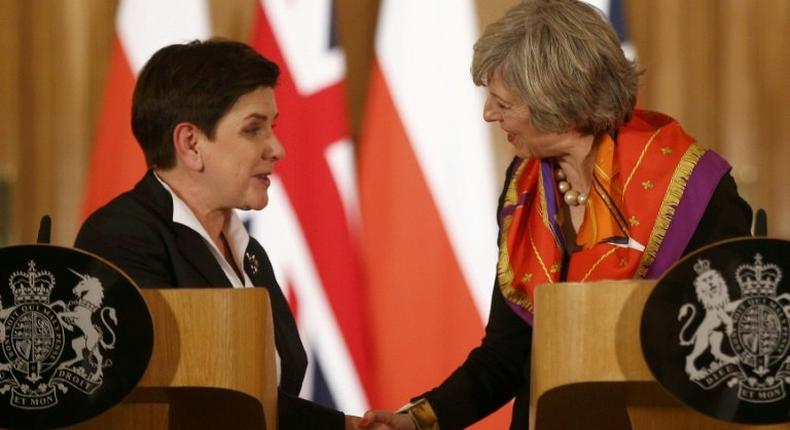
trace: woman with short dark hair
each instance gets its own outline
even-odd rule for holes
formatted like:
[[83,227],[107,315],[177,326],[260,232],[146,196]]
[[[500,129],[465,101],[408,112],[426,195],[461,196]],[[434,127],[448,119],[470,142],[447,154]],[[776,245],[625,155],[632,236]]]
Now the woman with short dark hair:
[[80,229],[74,246],[102,256],[122,269],[142,288],[219,287],[266,287],[271,300],[278,367],[278,416],[280,429],[351,429],[356,419],[298,397],[307,365],[307,357],[300,340],[295,321],[276,279],[266,252],[247,232],[234,209],[262,209],[267,205],[270,176],[286,152],[272,129],[279,113],[273,91],[279,74],[278,66],[242,43],[222,40],[209,40],[167,46],[155,53],[142,70],[135,88],[132,111],[133,132],[143,150],[149,170],[133,189],[119,196],[92,214]]

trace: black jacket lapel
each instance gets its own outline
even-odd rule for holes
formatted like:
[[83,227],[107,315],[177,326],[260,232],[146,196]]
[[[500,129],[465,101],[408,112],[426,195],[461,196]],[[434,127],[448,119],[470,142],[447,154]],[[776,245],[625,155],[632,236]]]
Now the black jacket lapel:
[[300,339],[295,321],[285,298],[277,282],[269,259],[261,245],[254,239],[250,237],[250,242],[245,252],[244,269],[254,285],[264,287],[269,291],[275,330],[275,343],[281,359],[281,374],[280,389],[294,395],[299,395],[307,364],[307,357]]
[[195,283],[195,285],[183,285],[187,287],[231,287],[232,285],[216,261],[204,239],[196,232],[190,228],[172,221],[173,215],[173,201],[169,192],[164,188],[150,169],[141,181],[136,185],[134,194],[140,203],[148,207],[165,225],[169,225],[175,237],[175,244],[181,257],[194,268],[194,270],[205,278],[205,283]]

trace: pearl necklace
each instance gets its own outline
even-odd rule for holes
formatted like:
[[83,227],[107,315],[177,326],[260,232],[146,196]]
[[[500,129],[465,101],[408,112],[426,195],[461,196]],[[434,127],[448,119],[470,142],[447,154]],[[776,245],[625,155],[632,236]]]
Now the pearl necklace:
[[558,185],[557,183],[558,189],[563,195],[564,202],[569,206],[575,206],[584,205],[588,199],[587,195],[571,189],[569,182],[565,180],[566,176],[564,172],[560,167],[555,170],[555,178],[559,180]]

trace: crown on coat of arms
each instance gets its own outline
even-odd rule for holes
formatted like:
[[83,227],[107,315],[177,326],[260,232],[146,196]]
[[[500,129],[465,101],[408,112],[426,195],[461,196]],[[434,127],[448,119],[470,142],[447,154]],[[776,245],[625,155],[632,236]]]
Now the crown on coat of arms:
[[698,275],[701,275],[711,270],[711,268],[710,261],[705,259],[699,259],[694,265],[693,267],[695,271]]
[[32,303],[48,303],[51,292],[55,285],[55,279],[51,272],[47,271],[35,271],[35,262],[31,260],[28,264],[28,268],[27,272],[17,271],[12,273],[9,279],[9,285],[17,305]]
[[757,253],[754,257],[755,265],[744,264],[737,267],[735,274],[736,279],[741,289],[743,297],[768,296],[775,296],[778,285],[782,277],[782,273],[779,267],[774,264],[763,264],[761,254]]

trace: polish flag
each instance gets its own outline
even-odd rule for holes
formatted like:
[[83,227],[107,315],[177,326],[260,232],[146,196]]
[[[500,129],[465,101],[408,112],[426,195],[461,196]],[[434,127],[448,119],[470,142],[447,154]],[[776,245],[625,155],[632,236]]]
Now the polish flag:
[[[487,318],[496,269],[497,249],[496,211],[498,190],[489,129],[482,117],[484,91],[474,86],[469,71],[478,30],[473,0],[422,1],[418,0],[382,0],[364,125],[359,152],[360,200],[363,245],[375,352],[375,408],[400,408],[408,399],[442,382],[480,341]],[[478,424],[474,428],[506,429],[511,415],[509,406]]]
[[367,409],[371,368],[367,340],[366,310],[363,303],[361,273],[357,240],[359,220],[353,150],[349,134],[346,109],[345,56],[337,42],[332,0],[261,0],[257,8],[251,44],[260,53],[280,66],[281,74],[275,93],[280,116],[276,122],[276,132],[286,151],[286,157],[276,165],[269,192],[269,204],[265,210],[246,214],[250,231],[265,247],[272,261],[276,276],[294,311],[302,340],[307,350],[309,364],[301,395],[345,412],[360,415]]
[[104,94],[103,104],[98,123],[87,178],[82,214],[85,217],[120,193],[131,189],[146,171],[144,156],[132,133],[131,126],[131,112],[132,98],[136,77],[148,59],[161,47],[174,43],[181,43],[196,39],[204,39],[210,37],[210,26],[208,6],[205,0],[123,0],[119,2],[116,18],[116,28]]

